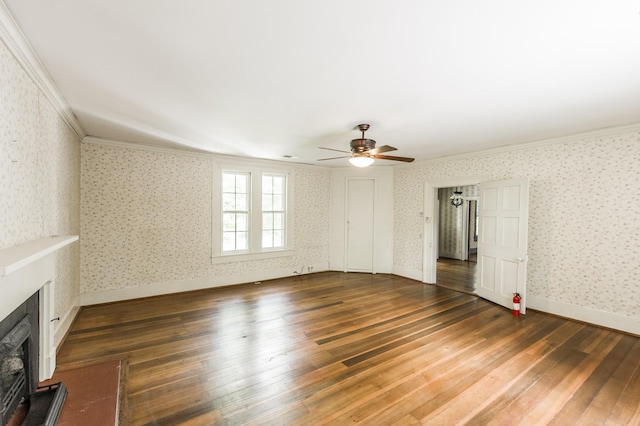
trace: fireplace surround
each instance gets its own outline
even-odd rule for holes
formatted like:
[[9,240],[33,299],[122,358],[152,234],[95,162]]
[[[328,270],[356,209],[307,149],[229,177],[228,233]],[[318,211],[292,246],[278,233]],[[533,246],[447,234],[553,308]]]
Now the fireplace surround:
[[[16,246],[0,250],[0,333],[0,412],[2,425],[6,424],[21,399],[30,402],[30,412],[27,416],[26,424],[41,424],[54,425],[66,395],[66,390],[61,383],[42,389],[37,389],[37,382],[51,378],[55,369],[55,358],[54,325],[55,317],[54,294],[56,275],[56,251],[78,240],[78,236],[53,236],[32,241]],[[51,413],[49,407],[58,412]],[[31,423],[35,415],[36,421]]]
[[37,367],[37,347],[33,341],[37,341],[38,325],[38,298],[36,293],[0,322],[0,412],[2,424],[6,424],[21,400],[28,399],[30,394],[36,392],[37,380],[37,369],[34,369],[34,363]]

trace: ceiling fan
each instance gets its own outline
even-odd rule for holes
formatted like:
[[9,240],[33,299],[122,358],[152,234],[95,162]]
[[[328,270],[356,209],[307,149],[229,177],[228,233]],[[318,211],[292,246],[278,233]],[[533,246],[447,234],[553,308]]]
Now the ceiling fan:
[[349,156],[345,156],[319,159],[318,161],[330,160],[344,158],[349,158],[350,163],[357,167],[366,167],[372,164],[376,159],[393,160],[395,161],[410,162],[414,161],[414,158],[382,155],[380,153],[398,150],[397,148],[387,145],[376,148],[376,141],[374,140],[365,138],[365,133],[369,128],[370,124],[359,124],[358,127],[362,134],[362,138],[354,139],[350,142],[350,152],[336,149],[319,147],[321,149],[330,150],[352,154]]

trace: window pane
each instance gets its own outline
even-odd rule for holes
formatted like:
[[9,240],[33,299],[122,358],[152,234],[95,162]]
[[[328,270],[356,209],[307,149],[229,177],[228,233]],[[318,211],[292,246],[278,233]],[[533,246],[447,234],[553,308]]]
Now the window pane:
[[270,211],[273,210],[273,203],[272,196],[269,194],[263,194],[262,199],[262,209],[266,211]]
[[224,214],[223,215],[223,231],[228,232],[230,232],[235,231],[236,227],[236,215],[232,213],[226,213]]
[[282,213],[277,213],[273,214],[273,229],[277,229],[282,230],[284,229],[284,214]]
[[272,210],[276,210],[281,211],[285,210],[284,207],[284,197],[281,195],[274,195],[273,198],[273,206]]
[[263,229],[266,230],[273,229],[274,215],[271,213],[263,213]]
[[223,205],[222,207],[223,211],[231,211],[236,210],[235,203],[235,194],[231,193],[232,194],[224,193],[223,196]]
[[284,231],[278,230],[273,232],[273,247],[283,247],[284,245]]
[[248,211],[248,198],[246,194],[236,194],[235,197],[235,209],[233,210],[242,211]]
[[271,176],[263,176],[262,181],[262,193],[264,194],[268,194],[273,192],[273,177]]
[[245,194],[248,193],[248,176],[244,174],[237,174],[236,177],[235,192],[237,193],[241,193]]
[[274,176],[273,179],[273,193],[276,194],[284,194],[284,184],[285,180],[284,177],[280,176]]
[[241,231],[246,232],[249,230],[248,225],[248,215],[246,214],[238,213],[240,214],[236,214],[236,231]]
[[236,235],[236,250],[246,250],[248,247],[248,233],[246,232],[237,232]]
[[270,230],[263,230],[262,247],[265,248],[269,248],[273,247],[273,241],[272,243],[273,237],[273,232]]
[[223,235],[223,248],[222,246],[223,251],[231,251],[235,250],[235,232],[224,232]]
[[235,192],[235,176],[237,175],[230,173],[223,173],[222,180],[222,191],[225,192]]

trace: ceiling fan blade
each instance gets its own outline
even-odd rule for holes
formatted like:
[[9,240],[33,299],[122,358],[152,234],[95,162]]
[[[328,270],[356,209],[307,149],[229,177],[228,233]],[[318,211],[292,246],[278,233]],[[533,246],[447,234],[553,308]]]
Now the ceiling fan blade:
[[368,154],[375,155],[380,154],[378,153],[393,151],[397,150],[397,148],[388,145],[384,145],[384,146],[379,147],[366,151]]
[[398,161],[407,162],[413,162],[415,158],[403,157],[395,156],[377,155],[372,156],[377,159],[381,159]]
[[333,160],[338,159],[349,158],[352,156],[343,156],[339,157],[326,158],[315,160],[318,161]]
[[351,154],[351,152],[349,151],[340,150],[336,149],[322,147],[318,147],[319,149],[330,150],[334,151],[347,153]]

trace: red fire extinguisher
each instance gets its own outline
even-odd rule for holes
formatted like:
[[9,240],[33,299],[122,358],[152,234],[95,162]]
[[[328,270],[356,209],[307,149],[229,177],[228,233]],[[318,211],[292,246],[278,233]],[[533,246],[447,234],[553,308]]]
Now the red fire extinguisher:
[[521,299],[519,293],[514,293],[513,302],[513,308],[512,312],[514,316],[519,317],[520,315],[520,303]]

